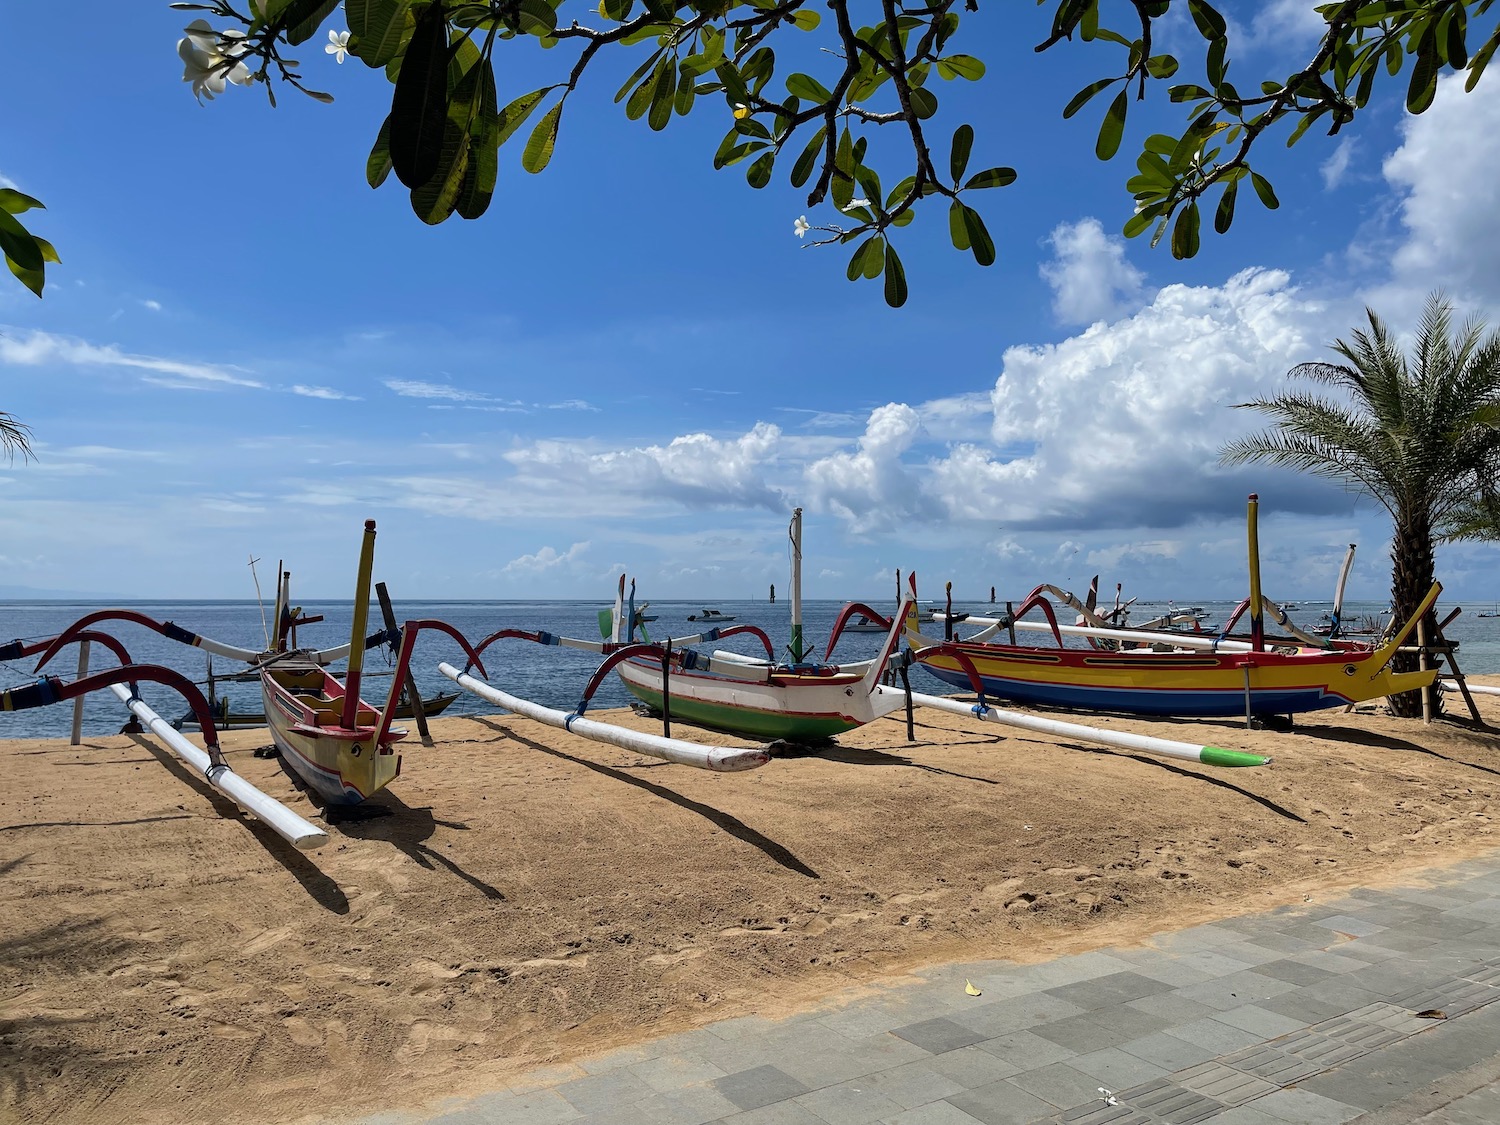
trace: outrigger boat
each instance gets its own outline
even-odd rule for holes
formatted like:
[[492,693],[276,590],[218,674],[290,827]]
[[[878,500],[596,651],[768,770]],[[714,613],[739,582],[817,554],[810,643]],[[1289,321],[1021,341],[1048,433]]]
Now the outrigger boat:
[[[365,650],[392,639],[387,631],[366,637],[376,523],[366,520],[361,550],[350,643],[321,651],[290,646],[296,626],[317,619],[301,617],[290,607],[289,574],[283,570],[278,579],[275,615],[277,629],[271,650],[262,653],[223,644],[127,609],[100,610],[81,619],[54,640],[46,658],[90,625],[105,619],[129,620],[196,648],[248,662],[260,680],[264,712],[271,736],[286,765],[331,805],[357,805],[387,785],[400,774],[401,756],[394,747],[408,732],[392,727],[417,635],[423,630],[442,631],[456,640],[482,672],[483,665],[465,637],[446,622],[429,619],[408,621],[399,629],[400,645],[387,703],[380,711],[358,698]],[[347,656],[348,662],[343,683],[329,673],[324,665]],[[198,722],[213,720],[206,706]]]
[[[899,644],[905,613],[914,605],[907,599],[893,620],[858,602],[845,607],[831,634],[824,663],[811,661],[803,632],[801,596],[801,547],[802,509],[793,512],[788,534],[792,545],[790,663],[777,661],[770,640],[760,633],[766,656],[762,659],[719,650],[707,655],[683,646],[689,639],[667,640],[661,652],[617,656],[600,668],[595,680],[613,666],[629,691],[653,712],[699,726],[758,739],[817,743],[881,718],[904,704],[899,693],[882,694],[876,691]],[[838,638],[850,621],[860,616],[879,623],[888,636],[877,658],[846,665],[827,664]],[[622,603],[623,583],[613,612],[612,642],[632,641],[634,615]]]
[[[464,636],[446,622],[430,619],[405,622],[401,631],[401,644],[386,705],[379,711],[359,698],[364,649],[360,642],[367,625],[376,531],[375,520],[366,520],[360,553],[348,663],[343,683],[329,673],[312,652],[286,648],[287,632],[279,627],[275,652],[259,664],[264,711],[270,733],[285,762],[331,805],[356,805],[385,787],[401,773],[401,755],[395,746],[408,732],[392,726],[416,637],[423,629],[443,632],[456,640],[483,674],[483,662]],[[276,620],[285,621],[286,580],[279,580]]]
[[[1389,669],[1392,658],[1436,600],[1442,587],[1436,582],[1409,621],[1377,649],[1344,641],[1321,641],[1294,627],[1260,591],[1256,523],[1258,499],[1252,494],[1249,505],[1251,595],[1232,616],[1222,635],[1199,635],[1058,624],[1044,587],[1033,593],[1011,618],[966,620],[987,625],[982,632],[963,640],[924,636],[914,610],[907,611],[907,639],[918,662],[939,679],[958,688],[972,688],[976,673],[985,693],[1002,699],[1085,709],[1175,716],[1286,715],[1350,704],[1430,686],[1437,670],[1397,673]],[[1002,629],[1038,629],[1052,633],[1055,648],[992,641]],[[1291,635],[1285,638],[1266,638],[1263,618],[1267,610]],[[1230,637],[1227,632],[1248,609],[1251,635],[1245,639]],[[1105,643],[1103,648],[1064,647],[1067,634]],[[1042,610],[1047,622],[1024,622],[1019,619],[1034,607]]]

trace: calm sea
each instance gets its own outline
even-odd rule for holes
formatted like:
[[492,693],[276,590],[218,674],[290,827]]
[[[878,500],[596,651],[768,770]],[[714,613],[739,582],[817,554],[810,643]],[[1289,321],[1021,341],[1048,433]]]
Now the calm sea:
[[[260,608],[252,601],[130,602],[0,601],[0,641],[49,637],[94,609],[122,605],[228,644],[259,650],[265,644]],[[606,603],[591,601],[477,601],[397,603],[397,620],[436,618],[447,621],[475,641],[500,628],[539,630],[588,639],[598,637],[597,613]],[[573,709],[599,658],[591,654],[506,639],[484,654],[491,681],[505,690],[551,707]],[[202,683],[208,674],[207,655],[133,624],[110,623],[104,627],[124,642],[135,662],[165,664]],[[1466,673],[1500,672],[1500,619],[1476,617],[1494,605],[1471,605],[1448,629],[1449,640],[1459,642],[1459,661]],[[71,723],[71,703],[21,712],[0,713],[0,738],[67,737]],[[462,653],[452,641],[436,632],[422,635],[413,668],[424,696],[453,687],[436,669],[441,659],[462,667]],[[326,620],[299,631],[299,643],[328,648],[348,640],[353,602],[304,603],[307,614],[323,614]],[[765,629],[779,647],[790,640],[786,602],[717,602],[713,608]],[[111,693],[91,695],[85,709],[84,731],[91,735],[114,734],[129,716]],[[651,602],[651,637],[694,632],[686,617],[703,609],[701,602]],[[814,646],[824,645],[842,602],[812,601],[804,605],[805,635]],[[363,696],[379,706],[388,688],[390,660],[384,649],[367,654]],[[833,658],[850,662],[876,654],[882,637],[877,634],[845,634]],[[187,708],[171,690],[149,683],[141,688],[145,699],[165,717],[176,719]],[[237,710],[260,710],[258,685],[243,683],[217,686]],[[0,689],[23,685],[36,679],[33,661],[0,663]],[[596,694],[593,707],[624,706],[630,698],[613,676]],[[63,652],[46,671],[71,680],[77,670],[77,648]],[[1329,603],[1302,603],[1289,616],[1304,627],[1315,624]],[[465,693],[444,714],[486,713],[491,705]],[[1383,613],[1383,604],[1346,602],[1345,621]],[[1212,624],[1222,622],[1234,603],[1202,602]],[[1165,609],[1165,603],[1138,603],[1131,617],[1138,622]],[[917,690],[937,690],[941,685],[919,669],[912,674]],[[754,642],[736,638],[719,646],[755,653]],[[212,666],[216,676],[237,670],[233,662],[217,658]],[[108,667],[114,657],[95,647],[95,668]],[[371,606],[370,632],[379,627],[379,608]],[[989,605],[971,603],[954,607],[985,613]],[[1440,606],[1440,618],[1452,606]]]

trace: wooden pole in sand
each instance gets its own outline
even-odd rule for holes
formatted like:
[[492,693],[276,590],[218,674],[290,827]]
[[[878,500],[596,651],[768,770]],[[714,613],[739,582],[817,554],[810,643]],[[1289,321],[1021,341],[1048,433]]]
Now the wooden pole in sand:
[[[84,710],[85,695],[80,695],[75,699],[72,720],[70,739],[70,746],[79,746],[81,742],[81,733]],[[76,679],[80,680],[87,676],[89,669],[91,641],[83,640],[80,644]]]
[[[406,692],[420,736],[425,741],[431,741],[424,707],[413,675],[409,666],[405,675]],[[385,627],[388,632],[396,634],[399,630],[386,584],[381,582],[376,584],[375,588]]]
[[[1428,666],[1427,643],[1426,637],[1425,620],[1419,619],[1416,630],[1418,647],[1418,670],[1426,672]],[[1422,719],[1425,724],[1431,724],[1432,720],[1431,688],[1423,688],[1421,692],[1422,708]]]

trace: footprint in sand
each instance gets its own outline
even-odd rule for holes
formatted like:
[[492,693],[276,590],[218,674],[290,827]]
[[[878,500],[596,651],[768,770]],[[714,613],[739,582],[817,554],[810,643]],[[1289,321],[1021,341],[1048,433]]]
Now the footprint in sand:
[[290,1037],[295,1044],[305,1047],[321,1046],[323,1042],[323,1036],[315,1029],[309,1023],[305,1018],[297,1016],[284,1017],[282,1022]]
[[293,930],[290,925],[264,931],[246,943],[242,948],[242,952],[246,955],[254,955],[273,947],[292,935]]
[[665,953],[650,956],[645,959],[646,963],[660,965],[672,965],[699,958],[703,955],[704,951],[700,948],[689,946],[669,954]]
[[1004,903],[1005,909],[1014,912],[1020,912],[1032,909],[1038,900],[1038,895],[1026,891]]

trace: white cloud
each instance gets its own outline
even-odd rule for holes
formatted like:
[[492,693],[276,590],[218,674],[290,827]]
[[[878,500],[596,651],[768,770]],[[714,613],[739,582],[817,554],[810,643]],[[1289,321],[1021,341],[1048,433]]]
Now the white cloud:
[[576,542],[564,552],[560,553],[550,546],[544,546],[534,553],[520,556],[505,564],[500,570],[500,574],[524,574],[535,575],[577,562],[590,545],[588,541]]
[[1339,141],[1333,152],[1319,167],[1326,190],[1334,190],[1342,183],[1346,174],[1357,143],[1355,137],[1347,136]]
[[1300,51],[1314,46],[1321,38],[1328,24],[1308,0],[1272,0],[1261,6],[1252,19],[1249,46],[1277,48],[1284,50]]
[[1500,258],[1482,249],[1500,244],[1500,83],[1486,80],[1466,95],[1461,76],[1441,79],[1431,108],[1419,116],[1408,116],[1402,124],[1403,143],[1383,164],[1384,175],[1402,195],[1400,210],[1405,237],[1392,262],[1394,292],[1383,294],[1379,304],[1415,298],[1439,286],[1451,290],[1455,297],[1500,302]]
[[492,397],[484,393],[464,390],[450,385],[417,380],[386,379],[384,385],[398,395],[405,397],[435,399],[454,402],[495,402]]
[[855,452],[837,452],[809,464],[804,475],[809,504],[814,510],[833,511],[855,527],[886,527],[916,512],[921,491],[917,478],[903,462],[903,455],[916,443],[923,430],[920,413],[908,404],[889,403],[871,412]]
[[579,505],[582,511],[608,510],[610,497],[623,498],[640,507],[665,500],[690,507],[758,507],[781,511],[786,505],[780,493],[765,482],[765,471],[774,464],[781,442],[781,431],[774,425],[758,421],[751,430],[737,438],[719,439],[703,433],[680,435],[666,444],[600,451],[587,449],[572,441],[543,440],[506,452],[505,457],[518,474],[510,489],[530,492],[536,498],[554,497],[554,503]]
[[16,336],[6,334],[0,337],[0,362],[24,366],[59,364],[78,366],[111,367],[140,370],[173,377],[165,380],[144,375],[143,381],[175,389],[204,389],[229,386],[262,388],[265,384],[245,376],[243,369],[232,366],[194,363],[123,352],[113,345],[101,346],[41,331],[34,331]]
[[600,409],[583,400],[577,399],[571,399],[558,402],[542,404],[534,404],[543,409],[576,411],[598,413]]
[[332,388],[300,384],[296,384],[291,387],[292,393],[300,396],[333,401],[361,401],[360,396],[350,395]]
[[151,311],[161,311],[163,306],[158,301],[151,299],[140,300],[140,305]]
[[1090,217],[1073,224],[1060,224],[1047,240],[1054,253],[1053,259],[1040,265],[1040,274],[1054,290],[1053,310],[1060,322],[1072,324],[1085,324],[1114,317],[1138,304],[1142,292],[1143,274],[1126,260],[1124,239],[1106,235],[1098,220]]

